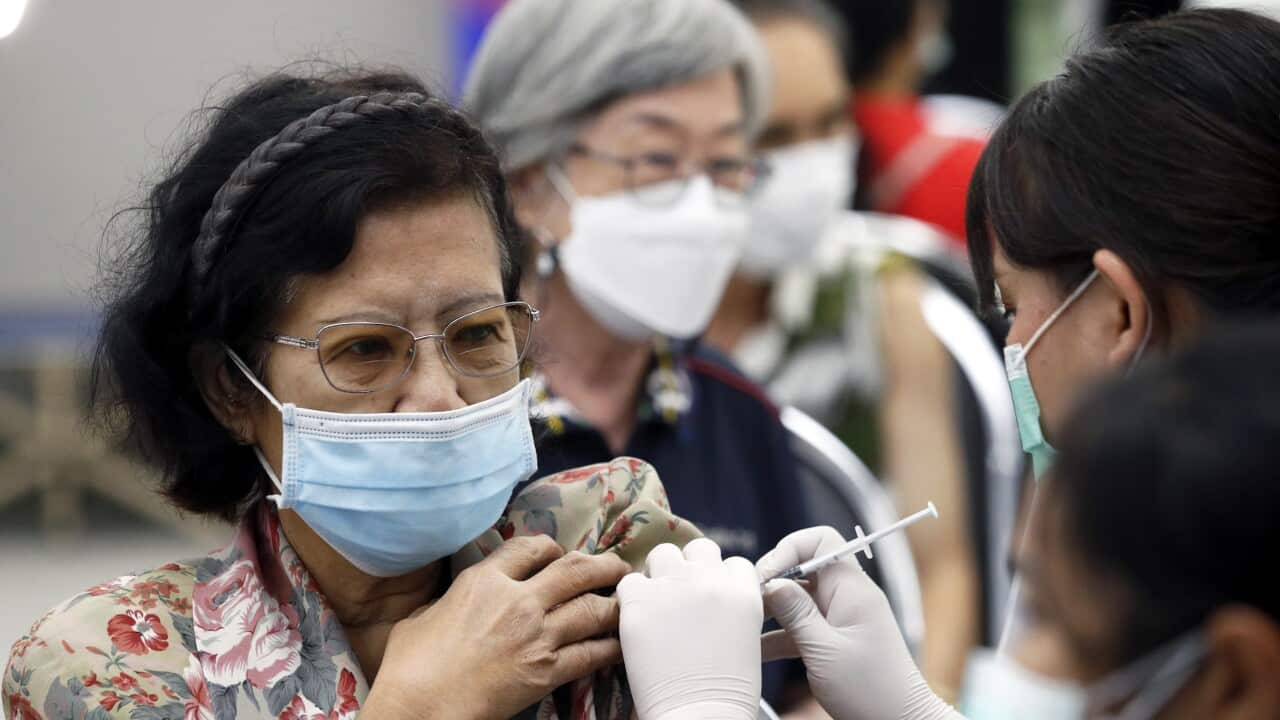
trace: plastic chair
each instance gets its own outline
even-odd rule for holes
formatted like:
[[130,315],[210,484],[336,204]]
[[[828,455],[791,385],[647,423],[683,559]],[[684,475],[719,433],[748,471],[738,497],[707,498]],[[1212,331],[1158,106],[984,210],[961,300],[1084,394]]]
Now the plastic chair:
[[[957,420],[968,454],[976,456],[970,470],[970,483],[973,490],[973,516],[980,525],[974,529],[980,548],[988,642],[995,643],[1012,584],[1007,561],[1025,470],[1025,466],[1002,359],[991,335],[1003,332],[990,329],[979,320],[972,307],[976,291],[968,264],[939,231],[924,223],[904,217],[874,213],[849,213],[851,231],[845,235],[858,251],[873,253],[893,252],[913,259],[924,269],[932,282],[921,296],[921,309],[928,327],[951,355],[963,383],[957,394]],[[977,419],[980,427],[972,427],[972,419]]]
[[[872,473],[843,442],[812,417],[795,408],[788,407],[781,410],[781,421],[791,438],[792,449],[799,464],[799,477],[804,489],[810,510],[816,522],[833,526],[848,538],[854,536],[854,527],[861,524],[868,533],[898,520],[897,512],[886,492]],[[886,594],[909,648],[916,654],[924,635],[924,620],[921,590],[917,570],[905,534],[896,534],[881,539],[873,549],[874,557],[864,565]]]
[[971,309],[937,282],[922,293],[921,306],[925,320],[938,340],[951,354],[975,403],[982,422],[981,434],[985,439],[982,463],[980,509],[975,515],[985,519],[983,528],[987,626],[988,642],[996,642],[1000,618],[1004,617],[1011,580],[1007,561],[1024,474],[1024,459],[1002,360],[993,346],[987,330],[978,320]]

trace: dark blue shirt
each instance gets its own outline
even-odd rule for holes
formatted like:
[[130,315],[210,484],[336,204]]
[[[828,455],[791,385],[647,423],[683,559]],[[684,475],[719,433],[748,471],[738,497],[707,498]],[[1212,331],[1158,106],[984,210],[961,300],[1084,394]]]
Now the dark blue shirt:
[[[778,419],[778,412],[759,387],[739,373],[725,357],[704,347],[673,351],[659,345],[637,405],[637,418],[631,437],[621,453],[611,451],[602,435],[582,419],[564,399],[554,396],[541,381],[535,390],[534,413],[543,417],[538,446],[539,476],[611,459],[618,455],[633,456],[653,464],[665,487],[673,513],[691,522],[720,545],[725,556],[742,555],[754,562],[788,534],[809,525],[787,436]],[[765,698],[776,699],[788,669],[777,663],[765,667]]]

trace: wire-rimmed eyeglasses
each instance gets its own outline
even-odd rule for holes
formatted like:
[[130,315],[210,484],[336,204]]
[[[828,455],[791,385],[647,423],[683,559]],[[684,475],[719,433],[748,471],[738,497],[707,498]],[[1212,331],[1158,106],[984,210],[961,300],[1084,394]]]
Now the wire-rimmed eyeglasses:
[[469,312],[451,321],[437,334],[416,335],[407,328],[389,323],[359,321],[334,323],[322,327],[314,338],[301,338],[275,334],[267,336],[269,340],[283,345],[316,351],[322,371],[330,385],[341,392],[365,394],[387,389],[399,383],[410,371],[417,353],[417,344],[424,340],[438,340],[448,365],[460,375],[478,378],[495,377],[517,369],[529,351],[534,325],[540,317],[540,312],[525,302],[507,302]]
[[[662,207],[673,205],[681,199],[692,177],[705,173],[715,187],[734,196],[748,196],[755,192],[769,175],[769,164],[762,158],[750,155],[728,155],[711,158],[700,165],[694,165],[673,152],[648,152],[630,156],[617,155],[592,148],[580,143],[576,143],[569,148],[569,153],[618,167],[623,173],[624,187],[631,196],[644,205]],[[724,200],[725,204],[734,205],[732,201]]]

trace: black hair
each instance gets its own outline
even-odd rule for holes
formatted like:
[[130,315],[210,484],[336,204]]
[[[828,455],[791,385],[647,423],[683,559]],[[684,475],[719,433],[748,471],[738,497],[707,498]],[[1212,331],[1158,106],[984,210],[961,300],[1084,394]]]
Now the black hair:
[[764,23],[778,19],[799,19],[810,23],[826,33],[836,47],[842,61],[847,68],[853,57],[853,45],[849,31],[842,17],[827,0],[734,0],[735,4],[748,18],[757,23]]
[[850,35],[851,51],[847,58],[847,70],[855,87],[862,84],[882,70],[890,52],[910,36],[923,0],[840,0],[834,6],[844,18]]
[[970,184],[967,213],[968,246],[982,304],[989,310],[993,300],[993,255],[996,242],[1012,265],[1050,272],[1064,292],[1088,275],[1095,251],[1109,248],[1133,268],[1160,317],[1164,288],[1183,287],[1212,311],[1280,311],[1280,67],[1280,23],[1256,14],[1234,10],[1195,10],[1115,27],[1096,48],[1070,58],[1063,74],[1036,87],[1017,102],[984,151]]
[[1269,566],[1280,543],[1280,366],[1280,323],[1256,322],[1211,331],[1185,352],[1141,368],[1131,378],[1110,380],[1087,395],[1065,426],[1044,506],[1061,518],[1065,537],[1058,538],[1100,576],[1118,581],[1125,597],[1114,652],[1118,663],[1128,662],[1203,622],[1216,608],[1233,603],[1252,606],[1280,622],[1280,578]]
[[[183,510],[230,519],[238,517],[260,494],[263,475],[250,448],[239,444],[208,409],[191,366],[194,352],[229,345],[257,369],[263,364],[261,339],[287,296],[293,278],[333,270],[350,254],[359,220],[369,213],[394,204],[469,194],[491,215],[500,246],[504,292],[515,300],[524,254],[496,155],[474,126],[457,111],[431,96],[420,82],[400,72],[344,71],[312,76],[273,74],[249,85],[220,107],[206,109],[207,126],[176,158],[136,214],[141,220],[109,262],[102,287],[105,305],[93,369],[93,403],[104,425],[161,470],[166,495]],[[241,374],[228,364],[229,376],[251,394]]]

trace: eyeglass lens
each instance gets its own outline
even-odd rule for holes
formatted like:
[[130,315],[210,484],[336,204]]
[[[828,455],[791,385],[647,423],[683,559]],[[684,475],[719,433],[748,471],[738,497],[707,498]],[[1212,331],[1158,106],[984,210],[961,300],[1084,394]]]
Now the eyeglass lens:
[[[403,327],[377,323],[343,323],[323,328],[318,337],[320,362],[327,379],[338,390],[350,392],[370,392],[386,388],[400,380],[408,372],[417,351],[413,333]],[[444,357],[459,374],[474,377],[490,377],[513,371],[522,360],[528,348],[533,322],[532,311],[522,303],[491,307],[462,316],[447,325],[442,333]]]

